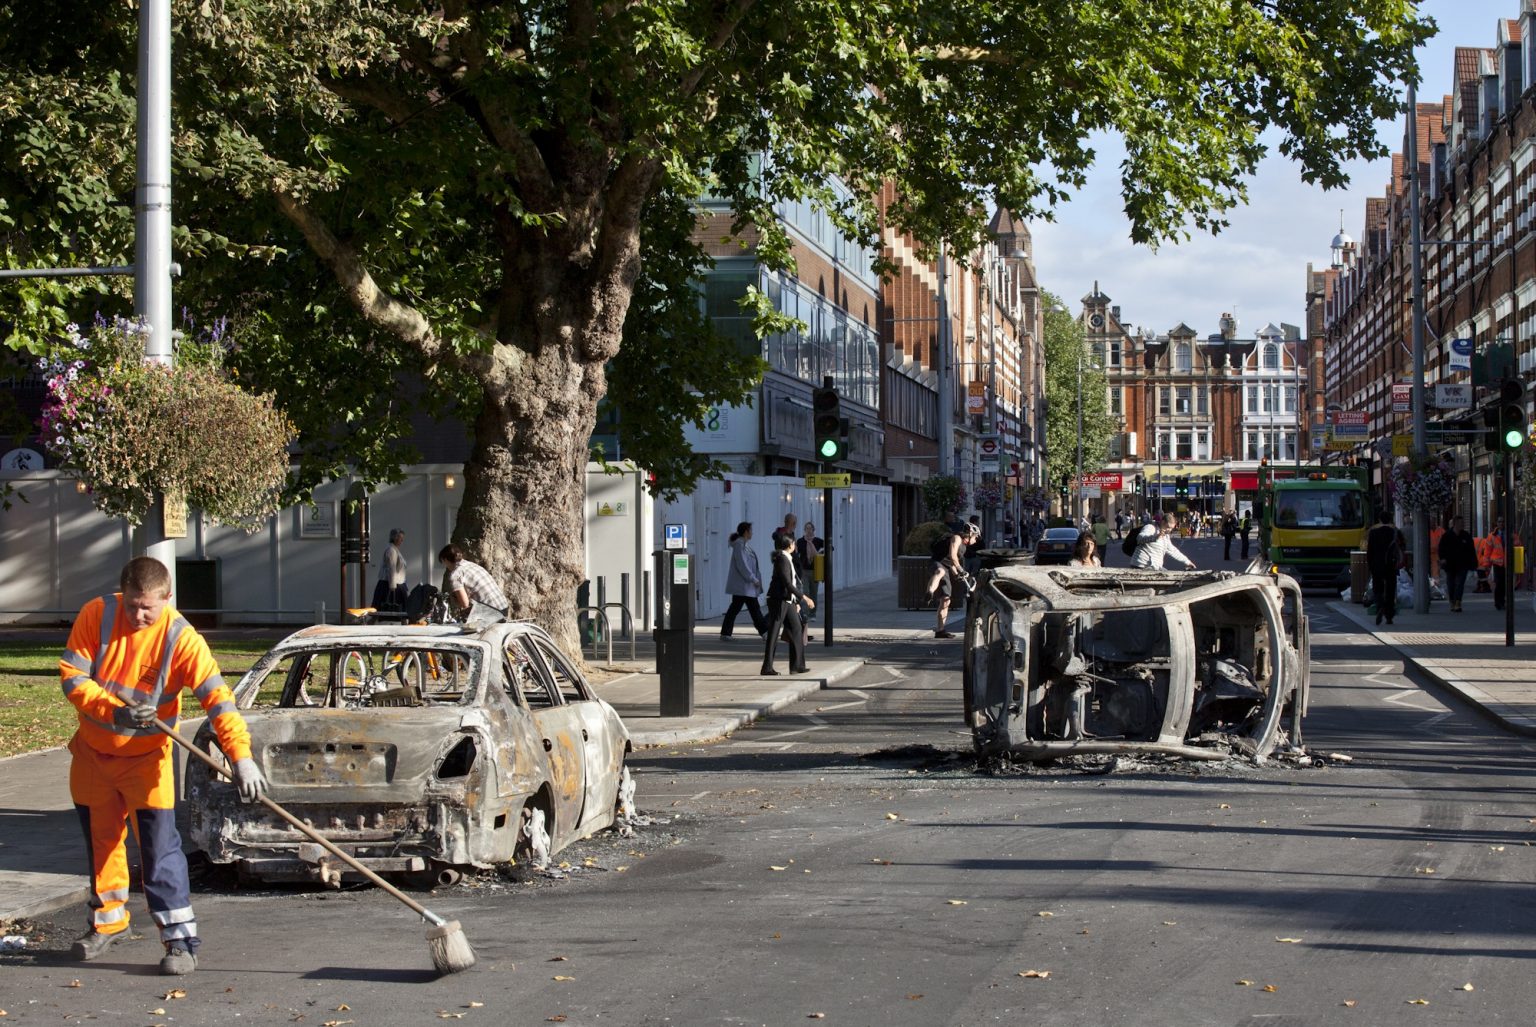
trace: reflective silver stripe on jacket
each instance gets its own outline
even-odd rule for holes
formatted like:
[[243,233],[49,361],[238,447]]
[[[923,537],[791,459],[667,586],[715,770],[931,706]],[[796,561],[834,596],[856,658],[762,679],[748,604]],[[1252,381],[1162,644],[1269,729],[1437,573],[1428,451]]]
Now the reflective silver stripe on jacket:
[[98,893],[93,903],[98,909],[101,904],[111,902],[124,902],[128,901],[129,895],[129,890],[125,888],[121,889],[114,889]]
[[92,670],[91,661],[82,655],[72,650],[66,649],[61,656],[61,662],[69,665],[85,674],[89,674]]
[[93,925],[98,927],[118,923],[128,918],[127,906],[123,905],[109,911],[97,910],[92,913]]
[[220,674],[216,672],[194,688],[193,693],[200,703],[206,705],[209,697],[219,688],[225,685],[224,680]]
[[102,597],[103,601],[98,647],[92,659],[90,669],[91,678],[101,682],[100,666],[111,640],[111,636],[115,621],[117,602],[116,594],[108,594]]
[[173,621],[166,634],[164,643],[161,663],[153,691],[149,699],[152,704],[158,707],[161,703],[175,653],[176,646],[182,632],[190,627],[184,618],[178,615]]
[[[140,728],[134,727],[123,727],[112,721],[104,721],[88,714],[80,713],[81,717],[97,727],[114,734],[125,737],[135,737],[154,736],[159,734],[158,730],[152,726]],[[161,716],[159,719],[173,729],[179,724],[179,714],[173,714],[169,716]]]

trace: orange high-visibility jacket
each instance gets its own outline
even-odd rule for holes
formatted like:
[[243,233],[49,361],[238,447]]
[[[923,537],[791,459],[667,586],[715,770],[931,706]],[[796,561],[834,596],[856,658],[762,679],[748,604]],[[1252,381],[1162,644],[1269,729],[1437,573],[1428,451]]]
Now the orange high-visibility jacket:
[[1505,565],[1505,549],[1503,540],[1497,532],[1491,532],[1486,538],[1488,561],[1488,565],[1492,567],[1501,567]]
[[174,728],[177,723],[182,689],[190,688],[208,714],[224,753],[233,761],[250,757],[250,735],[204,639],[168,604],[155,624],[136,632],[130,628],[119,593],[91,600],[80,610],[59,663],[63,693],[76,708],[79,722],[78,737],[100,753],[121,756],[145,755],[170,749],[171,741],[153,727],[127,729],[114,723],[114,710],[130,703],[150,703],[156,707],[158,718]]
[[1476,537],[1474,541],[1476,551],[1478,567],[1485,570],[1490,566],[1489,559],[1489,546],[1487,537]]

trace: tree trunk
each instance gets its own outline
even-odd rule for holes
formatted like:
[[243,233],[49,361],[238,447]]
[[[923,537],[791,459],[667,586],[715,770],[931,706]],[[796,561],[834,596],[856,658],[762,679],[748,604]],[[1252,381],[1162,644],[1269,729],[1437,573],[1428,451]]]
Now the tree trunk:
[[534,355],[499,346],[498,364],[513,363],[513,351],[524,358],[505,377],[505,388],[487,391],[475,427],[473,449],[464,468],[464,500],[456,521],[453,540],[503,584],[512,618],[533,620],[549,631],[568,654],[579,658],[580,646],[574,610],[576,590],[584,579],[585,473],[597,403],[606,389],[602,363],[583,363],[568,339],[553,339]]

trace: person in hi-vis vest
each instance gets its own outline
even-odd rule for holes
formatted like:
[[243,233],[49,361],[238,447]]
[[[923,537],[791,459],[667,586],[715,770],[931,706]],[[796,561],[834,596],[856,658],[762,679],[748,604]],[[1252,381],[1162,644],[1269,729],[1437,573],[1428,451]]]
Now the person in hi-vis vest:
[[79,613],[60,661],[62,690],[78,715],[78,728],[71,742],[70,792],[84,831],[91,876],[90,927],[71,949],[76,960],[94,959],[129,932],[126,832],[131,823],[140,844],[145,899],[163,945],[162,974],[184,974],[195,969],[200,942],[190,902],[187,865],[174,817],[174,761],[171,740],[154,726],[156,718],[175,728],[183,689],[189,689],[207,712],[242,798],[252,802],[266,790],[266,781],[252,758],[248,729],[205,641],[170,604],[171,580],[167,567],[151,557],[135,557],[120,574],[120,592],[90,600]]

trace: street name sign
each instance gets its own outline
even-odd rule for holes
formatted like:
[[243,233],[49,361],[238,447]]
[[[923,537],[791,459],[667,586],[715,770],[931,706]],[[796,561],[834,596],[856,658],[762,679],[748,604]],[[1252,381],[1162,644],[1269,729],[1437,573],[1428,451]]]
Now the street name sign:
[[805,488],[814,489],[847,488],[851,487],[851,473],[812,473],[805,476]]

